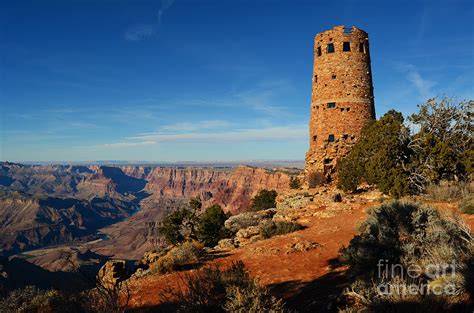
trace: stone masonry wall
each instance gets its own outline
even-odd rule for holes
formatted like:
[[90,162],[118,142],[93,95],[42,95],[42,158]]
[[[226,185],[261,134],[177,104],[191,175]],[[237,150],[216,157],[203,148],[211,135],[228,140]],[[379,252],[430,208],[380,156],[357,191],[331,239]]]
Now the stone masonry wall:
[[[306,157],[305,173],[316,172],[323,172],[329,177],[334,175],[337,161],[348,153],[353,145],[359,138],[361,130],[370,120],[375,119],[375,112],[368,37],[367,33],[355,27],[349,29],[342,26],[337,26],[332,29],[316,35],[314,47],[314,59],[310,121],[310,145]],[[335,51],[331,53],[331,43]],[[344,47],[351,50],[345,51]]]

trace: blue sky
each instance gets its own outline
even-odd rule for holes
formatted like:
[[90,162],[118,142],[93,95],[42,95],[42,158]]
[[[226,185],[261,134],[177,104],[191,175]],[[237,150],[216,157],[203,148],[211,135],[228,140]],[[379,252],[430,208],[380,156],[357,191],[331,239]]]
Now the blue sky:
[[430,97],[447,95],[462,99],[474,99],[474,2],[453,0],[441,1],[365,1],[351,0],[329,1],[209,1],[185,0],[139,1],[40,0],[34,1],[0,1],[0,159],[11,161],[71,161],[106,160],[191,161],[270,159],[303,159],[307,149],[314,35],[337,25],[356,26],[369,32],[377,116],[392,108],[410,114],[416,110],[416,105]]

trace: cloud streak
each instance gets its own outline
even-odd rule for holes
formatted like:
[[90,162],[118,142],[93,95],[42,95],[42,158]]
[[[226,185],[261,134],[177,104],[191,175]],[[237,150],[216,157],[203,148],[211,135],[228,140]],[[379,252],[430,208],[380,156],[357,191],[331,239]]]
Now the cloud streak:
[[165,12],[174,4],[175,0],[161,0],[161,7],[158,12],[156,17],[156,21],[151,23],[142,23],[134,25],[125,31],[124,35],[124,39],[128,41],[135,42],[141,41],[155,36],[158,32],[159,28],[161,25]]
[[169,143],[204,142],[219,143],[249,141],[276,141],[303,140],[307,140],[307,125],[293,125],[259,128],[253,128],[213,132],[197,131],[195,132],[191,131],[180,133],[166,133],[160,132],[139,134],[135,136],[125,138],[123,142],[105,144],[102,146],[111,147],[125,147],[150,145],[167,142]]
[[406,79],[410,82],[417,92],[420,98],[420,100],[425,101],[430,98],[434,96],[434,93],[432,89],[436,84],[436,82],[423,78],[419,71],[417,67],[411,64],[401,66],[402,70],[406,72]]

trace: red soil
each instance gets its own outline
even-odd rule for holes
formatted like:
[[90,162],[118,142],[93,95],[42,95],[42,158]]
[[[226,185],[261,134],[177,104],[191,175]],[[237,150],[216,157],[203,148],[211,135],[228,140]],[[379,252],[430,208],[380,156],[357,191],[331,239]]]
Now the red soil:
[[[252,276],[259,280],[261,285],[268,286],[278,297],[283,297],[290,307],[299,311],[325,311],[331,309],[326,306],[330,297],[339,293],[347,284],[348,280],[345,274],[345,268],[337,265],[337,259],[339,250],[342,246],[346,246],[355,234],[357,224],[364,220],[367,208],[379,205],[374,201],[361,200],[354,203],[342,203],[338,204],[340,208],[334,216],[320,215],[315,212],[323,212],[328,210],[325,206],[309,206],[301,210],[302,214],[298,222],[308,228],[290,234],[278,236],[265,240],[259,241],[231,251],[216,254],[214,259],[206,261],[206,265],[216,265],[224,267],[235,261],[242,260]],[[164,289],[171,287],[176,288],[183,285],[183,277],[189,273],[184,271],[163,275],[150,275],[142,278],[130,280],[131,299],[128,305],[132,308],[148,308],[157,306],[163,300],[160,296]],[[318,248],[308,251],[287,253],[287,246],[303,240],[310,241],[318,244]],[[473,230],[474,224],[474,215],[462,215]],[[434,206],[455,210],[456,204],[445,204],[433,203]]]

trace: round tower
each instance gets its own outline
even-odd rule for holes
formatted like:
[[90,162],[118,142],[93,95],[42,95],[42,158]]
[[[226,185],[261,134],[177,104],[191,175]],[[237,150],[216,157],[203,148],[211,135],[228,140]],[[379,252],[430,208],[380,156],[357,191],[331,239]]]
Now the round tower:
[[315,35],[313,76],[312,85],[312,97],[310,113],[310,142],[309,149],[306,155],[305,173],[320,172],[330,177],[334,173],[337,160],[345,156],[358,139],[362,129],[367,123],[375,118],[375,112],[368,37],[366,32],[355,27],[349,28],[338,26],[330,30]]

